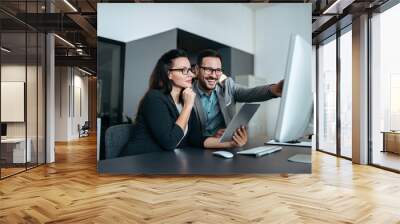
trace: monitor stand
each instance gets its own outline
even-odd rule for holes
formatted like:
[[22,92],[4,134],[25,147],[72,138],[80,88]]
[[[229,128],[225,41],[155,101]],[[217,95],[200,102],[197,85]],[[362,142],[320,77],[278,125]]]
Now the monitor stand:
[[266,145],[282,145],[289,146],[306,147],[311,147],[312,145],[311,141],[301,141],[297,140],[286,142],[278,142],[274,140],[271,140],[264,143]]

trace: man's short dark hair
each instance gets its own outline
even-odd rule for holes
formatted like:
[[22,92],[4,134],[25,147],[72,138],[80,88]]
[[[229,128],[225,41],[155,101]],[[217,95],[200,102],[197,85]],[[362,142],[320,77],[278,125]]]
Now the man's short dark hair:
[[222,57],[220,53],[219,52],[212,49],[206,49],[202,51],[198,54],[197,59],[197,65],[199,65],[199,67],[202,63],[203,58],[208,57],[216,57],[220,59],[222,63]]

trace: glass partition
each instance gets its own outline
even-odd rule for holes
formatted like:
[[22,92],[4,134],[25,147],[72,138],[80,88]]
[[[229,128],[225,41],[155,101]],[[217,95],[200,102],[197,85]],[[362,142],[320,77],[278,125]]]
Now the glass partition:
[[372,164],[395,170],[400,171],[400,65],[398,55],[400,51],[400,34],[398,31],[398,26],[400,19],[400,3],[379,14],[375,14],[371,19],[372,51],[371,97],[371,109],[370,113],[372,124],[371,126],[372,148],[371,160]]
[[[9,14],[0,11],[0,42],[1,50],[0,65],[1,97],[0,101],[1,119],[1,133],[2,137],[0,147],[0,179],[12,175],[27,170],[45,162],[45,61],[46,57],[45,46],[46,45],[45,34]],[[14,7],[18,16],[23,16],[25,12],[32,13],[43,12],[44,1],[23,1],[5,2],[1,1],[0,7]]]
[[26,170],[26,161],[30,161],[31,152],[26,140],[27,127],[26,122],[26,81],[27,69],[26,62],[27,58],[26,37],[26,32],[14,32],[6,33],[2,32],[1,37],[1,66],[1,115],[2,130],[1,151],[1,176],[4,177]]
[[105,159],[104,142],[104,137],[106,129],[112,125],[121,124],[123,121],[123,101],[122,103],[124,72],[124,66],[125,45],[124,43],[99,37],[97,46],[98,48],[98,83],[97,81],[98,88],[97,92],[98,116],[101,120],[100,135],[100,159]]
[[340,37],[340,151],[341,155],[348,158],[352,158],[352,37],[351,26],[349,26],[343,33]]
[[327,152],[336,154],[336,84],[336,36],[333,36],[325,42],[319,45],[318,50],[318,75],[319,73],[318,86],[319,92],[318,103],[319,107],[318,116],[319,117],[318,122],[319,131],[318,136],[318,149]]

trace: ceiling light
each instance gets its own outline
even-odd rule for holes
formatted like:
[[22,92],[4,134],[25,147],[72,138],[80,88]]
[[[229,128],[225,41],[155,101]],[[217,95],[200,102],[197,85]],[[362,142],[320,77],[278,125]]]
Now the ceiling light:
[[3,51],[7,53],[10,53],[12,51],[6,48],[2,47],[1,46],[1,51]]
[[54,34],[55,36],[56,37],[68,45],[74,48],[75,48],[75,45],[74,45],[65,39],[60,36],[56,34]]
[[78,10],[69,2],[67,1],[69,0],[64,0],[64,1],[73,11],[78,12]]
[[324,11],[322,14],[342,14],[344,9],[353,3],[356,0],[337,0],[326,9]]
[[340,1],[341,0],[337,0],[326,9],[324,11],[322,14],[324,14],[331,13],[331,12],[334,8],[335,10],[337,6]]
[[82,69],[78,67],[78,71],[79,70],[84,73],[90,76],[93,75],[87,71]]

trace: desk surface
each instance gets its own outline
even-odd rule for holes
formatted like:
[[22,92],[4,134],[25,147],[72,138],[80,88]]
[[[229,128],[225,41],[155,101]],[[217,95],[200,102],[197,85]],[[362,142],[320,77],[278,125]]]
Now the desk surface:
[[400,131],[381,131],[381,133],[388,134],[400,134]]
[[[228,159],[218,157],[212,154],[213,150],[197,148],[190,148],[178,149],[168,152],[157,152],[116,158],[98,161],[98,172],[103,173],[132,174],[154,174],[167,175],[178,174],[193,175],[191,174],[212,175],[243,174],[291,173],[311,173],[311,164],[291,162],[287,159],[296,154],[311,154],[311,147],[302,147],[282,146],[282,150],[271,154],[260,157],[245,155],[239,155],[234,152],[240,151],[236,149],[230,150],[226,150],[234,153],[234,158]],[[248,146],[247,148],[263,145],[263,141],[258,140]]]
[[[1,139],[1,143],[16,143],[25,142],[26,139],[25,138],[14,138],[8,137],[4,139]],[[29,141],[30,139],[29,137],[27,140]]]

